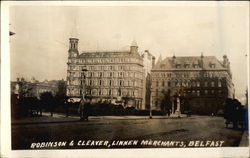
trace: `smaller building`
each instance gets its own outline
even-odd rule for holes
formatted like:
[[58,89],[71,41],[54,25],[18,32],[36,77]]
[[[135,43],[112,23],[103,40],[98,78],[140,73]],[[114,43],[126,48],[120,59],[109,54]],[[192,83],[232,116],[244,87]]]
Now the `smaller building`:
[[11,82],[11,93],[14,94],[18,95],[20,98],[20,96],[25,97],[35,97],[40,98],[40,95],[45,92],[50,92],[55,96],[58,91],[58,86],[59,82],[64,82],[65,86],[66,84],[67,83],[63,80],[53,80],[49,81],[47,80],[40,82],[38,80],[32,79],[31,81],[27,81],[23,78],[17,78],[17,81],[15,81]]

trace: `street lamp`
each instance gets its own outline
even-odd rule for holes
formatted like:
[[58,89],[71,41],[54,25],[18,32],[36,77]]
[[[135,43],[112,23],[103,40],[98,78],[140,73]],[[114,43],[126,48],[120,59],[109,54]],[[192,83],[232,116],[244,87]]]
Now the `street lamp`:
[[81,91],[82,92],[81,96],[82,94],[81,99],[79,106],[80,106],[79,108],[80,116],[80,120],[81,120],[85,119],[83,117],[83,111],[85,102],[84,97],[85,99],[85,89],[86,81],[86,77],[85,73],[87,70],[86,66],[83,66],[82,70],[80,71],[82,72],[81,75],[82,78],[80,79],[82,80],[81,83],[82,83],[81,86],[82,84]]
[[82,78],[83,76],[82,81],[84,81],[82,85],[82,99],[84,99],[85,95],[85,90],[86,80],[86,76],[85,72],[87,72],[88,71],[86,66],[83,66],[81,72],[82,70]]

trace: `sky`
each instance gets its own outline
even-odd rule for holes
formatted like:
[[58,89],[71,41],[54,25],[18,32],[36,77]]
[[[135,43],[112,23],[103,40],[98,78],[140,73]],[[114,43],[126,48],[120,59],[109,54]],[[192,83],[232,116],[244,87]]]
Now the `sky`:
[[202,51],[204,56],[215,56],[221,61],[224,54],[228,56],[230,62],[237,96],[243,97],[247,86],[247,56],[249,49],[249,7],[247,2],[233,2],[226,5],[222,2],[213,2],[212,5],[189,3],[185,5],[145,5],[142,3],[138,6],[90,6],[45,6],[19,5],[11,6],[9,11],[10,21],[10,30],[16,33],[15,35],[10,37],[11,80],[15,80],[18,77],[24,77],[27,79],[34,77],[39,80],[66,79],[68,49],[70,36],[79,38],[79,51],[123,50],[128,49],[132,41],[136,39],[140,51],[148,50],[157,58],[161,55],[163,59],[170,56],[200,56]]

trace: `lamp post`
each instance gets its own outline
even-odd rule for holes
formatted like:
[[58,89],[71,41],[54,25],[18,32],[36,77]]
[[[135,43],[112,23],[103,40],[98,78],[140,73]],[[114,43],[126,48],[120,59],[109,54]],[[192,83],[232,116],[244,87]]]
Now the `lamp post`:
[[85,72],[87,72],[87,70],[86,66],[84,66],[81,71],[82,71],[82,77],[83,77],[82,81],[84,81],[82,85],[82,99],[84,99],[85,95],[86,90],[85,92],[86,79],[86,75]]
[[79,106],[80,106],[79,109],[80,116],[80,120],[81,120],[85,119],[83,117],[83,112],[85,101],[85,91],[86,93],[85,89],[86,81],[86,77],[85,73],[87,70],[86,66],[84,66],[81,71],[81,77],[82,83],[81,81],[82,85],[81,83],[82,87],[81,88],[82,93],[81,100]]

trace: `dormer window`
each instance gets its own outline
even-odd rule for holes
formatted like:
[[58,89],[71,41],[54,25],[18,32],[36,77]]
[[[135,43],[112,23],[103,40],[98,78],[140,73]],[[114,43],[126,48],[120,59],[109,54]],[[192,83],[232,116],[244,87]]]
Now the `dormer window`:
[[210,67],[213,68],[215,68],[215,64],[214,63],[210,63]]
[[193,66],[195,67],[193,68],[198,68],[199,66],[199,65],[198,61],[194,61]]
[[198,64],[194,64],[194,68],[198,68]]
[[185,68],[190,68],[190,65],[187,63],[185,63]]
[[176,66],[176,68],[181,68],[181,64],[177,63]]

